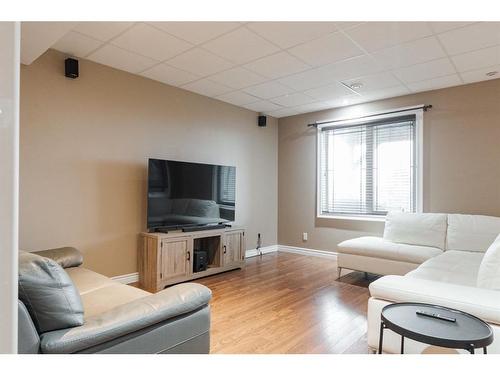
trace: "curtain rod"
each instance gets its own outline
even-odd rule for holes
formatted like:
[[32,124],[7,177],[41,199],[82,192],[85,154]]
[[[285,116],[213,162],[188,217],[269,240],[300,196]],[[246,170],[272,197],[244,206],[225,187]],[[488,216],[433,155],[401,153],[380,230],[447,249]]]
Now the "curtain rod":
[[405,112],[418,109],[422,109],[425,111],[427,111],[433,107],[432,105],[423,105],[421,106],[411,107],[403,109],[385,112],[369,115],[359,117],[355,118],[344,119],[325,121],[317,122],[306,125],[309,127],[317,127],[318,125],[334,123],[344,121],[361,119],[368,118],[381,115],[391,114]]

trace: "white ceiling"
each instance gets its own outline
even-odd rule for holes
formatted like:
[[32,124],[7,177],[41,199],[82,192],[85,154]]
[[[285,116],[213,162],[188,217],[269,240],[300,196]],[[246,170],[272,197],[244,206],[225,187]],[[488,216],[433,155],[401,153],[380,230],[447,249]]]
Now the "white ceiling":
[[[287,22],[138,22],[83,22],[75,25],[51,46],[67,54],[87,59],[276,117],[280,117],[458,85],[500,77],[500,73],[490,77],[486,73],[500,70],[500,22]],[[353,90],[350,85],[360,83],[361,88]]]

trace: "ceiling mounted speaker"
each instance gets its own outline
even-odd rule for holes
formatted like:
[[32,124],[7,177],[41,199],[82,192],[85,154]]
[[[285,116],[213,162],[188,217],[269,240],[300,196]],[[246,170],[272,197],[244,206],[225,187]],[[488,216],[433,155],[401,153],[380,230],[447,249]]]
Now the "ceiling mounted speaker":
[[258,126],[261,127],[266,127],[267,119],[267,117],[263,115],[259,115],[258,118]]
[[65,61],[65,75],[66,77],[74,79],[79,77],[79,64],[78,60],[71,58],[67,58]]

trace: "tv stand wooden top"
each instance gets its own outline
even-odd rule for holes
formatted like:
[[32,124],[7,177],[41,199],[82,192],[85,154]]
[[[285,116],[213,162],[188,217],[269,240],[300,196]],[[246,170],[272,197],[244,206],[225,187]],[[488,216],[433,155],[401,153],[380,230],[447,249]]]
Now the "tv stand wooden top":
[[224,233],[236,231],[245,231],[245,228],[241,226],[233,226],[229,227],[216,229],[198,230],[200,231],[185,232],[180,229],[172,230],[167,233],[161,232],[142,232],[141,235],[152,238],[164,238],[187,237],[208,237],[214,235],[220,235]]

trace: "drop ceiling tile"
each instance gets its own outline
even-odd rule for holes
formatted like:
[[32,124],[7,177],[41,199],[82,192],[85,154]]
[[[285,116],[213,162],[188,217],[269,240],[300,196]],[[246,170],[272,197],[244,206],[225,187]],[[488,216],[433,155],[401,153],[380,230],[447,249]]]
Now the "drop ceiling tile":
[[192,44],[186,42],[175,37],[169,35],[147,24],[139,23],[112,41],[112,44],[122,48],[154,59],[158,61],[163,61],[179,54],[191,48]]
[[305,113],[318,111],[326,109],[331,108],[331,107],[329,103],[320,101],[321,102],[317,102],[306,104],[301,105],[291,108],[298,110],[300,114],[301,113]]
[[332,108],[330,104],[325,102],[317,102],[291,107],[269,113],[269,115],[282,117],[287,116],[299,114],[310,113]]
[[217,97],[215,98],[222,101],[239,106],[246,104],[254,103],[260,100],[260,99],[246,93],[239,91],[235,91],[233,92],[227,93]]
[[406,95],[410,93],[409,89],[402,85],[391,87],[387,87],[382,89],[374,90],[367,91],[362,93],[362,98],[369,101],[395,97]]
[[437,78],[411,83],[407,85],[410,89],[410,90],[414,92],[418,92],[437,89],[454,86],[463,84],[460,78],[456,73],[451,75],[445,76]]
[[219,56],[220,56],[238,64],[243,64],[267,55],[277,52],[279,49],[275,46],[261,37],[254,33],[244,27],[242,27],[221,36],[204,44],[203,47]]
[[348,95],[336,98],[336,99],[326,101],[325,103],[328,104],[329,108],[334,108],[347,106],[356,104],[361,103],[366,101],[362,96],[355,94],[351,94],[353,95]]
[[403,68],[398,69],[393,72],[399,79],[406,83],[418,82],[419,81],[427,80],[432,78],[455,74],[456,73],[455,69],[453,65],[448,58],[441,59],[435,60],[420,64],[417,64],[409,67]]
[[293,94],[289,94],[281,96],[271,99],[272,103],[278,104],[282,106],[289,107],[312,103],[316,100],[304,94],[300,93],[291,93]]
[[309,66],[290,54],[284,51],[268,56],[262,58],[245,65],[245,67],[268,78],[274,79],[300,72],[310,68]]
[[230,69],[213,75],[208,78],[214,81],[223,84],[227,86],[235,89],[239,89],[243,88],[260,83],[266,80],[265,78],[259,75],[241,67]]
[[176,86],[182,85],[200,78],[196,75],[167,65],[162,63],[155,66],[141,73],[140,75],[145,77],[171,85]]
[[334,22],[252,22],[245,25],[258,34],[282,48],[286,49],[298,44],[303,43],[329,33],[335,32],[337,28]]
[[339,83],[335,83],[329,85],[317,88],[304,91],[304,95],[305,94],[318,100],[326,101],[327,100],[332,100],[348,95],[353,95],[353,91],[350,90],[343,85]]
[[66,54],[79,57],[84,57],[88,54],[96,49],[104,43],[102,42],[82,34],[75,32],[69,32],[56,43],[51,47]]
[[454,29],[466,26],[471,24],[474,22],[429,22],[430,25],[433,31],[437,34],[448,31]]
[[138,73],[151,67],[157,63],[155,60],[133,53],[112,45],[106,44],[87,57],[89,60],[133,73]]
[[172,35],[197,45],[219,36],[242,25],[237,22],[150,22],[150,24],[167,32]]
[[308,89],[322,86],[326,85],[335,81],[337,79],[328,70],[328,69],[324,67],[320,67],[295,74],[285,77],[279,79],[278,81],[292,88],[297,91],[302,91]]
[[342,82],[349,86],[355,83],[361,83],[362,87],[354,91],[361,93],[382,89],[390,87],[394,87],[400,85],[400,83],[392,74],[385,72],[387,73],[382,73],[370,75],[365,76],[354,79],[348,80]]
[[270,81],[257,85],[245,88],[244,91],[250,94],[254,95],[263,99],[267,99],[288,94],[293,93],[294,90],[287,86],[275,81]]
[[367,22],[346,31],[349,36],[366,50],[371,52],[397,45],[402,43],[432,35],[432,31],[426,22]]
[[182,88],[202,95],[213,97],[218,96],[231,91],[232,89],[228,87],[205,78],[197,81],[191,82],[180,87]]
[[288,50],[293,55],[313,66],[318,66],[338,61],[363,54],[361,50],[344,35],[339,32],[326,35],[317,39],[299,45]]
[[330,74],[340,81],[341,80],[349,79],[380,72],[384,70],[380,64],[374,59],[366,55],[360,56],[348,59],[332,64],[325,66],[323,69]]
[[342,22],[335,22],[335,26],[336,25],[338,29],[343,30],[347,30],[360,25],[364,22],[360,21],[353,21],[349,22],[345,21],[340,21]]
[[300,113],[300,111],[298,109],[294,108],[282,108],[277,110],[266,112],[267,115],[277,118],[279,118],[296,115]]
[[438,35],[448,54],[453,55],[488,47],[500,44],[500,22],[481,22],[457,29],[452,30]]
[[213,74],[230,68],[234,66],[233,64],[211,53],[200,48],[195,48],[186,52],[167,61],[167,64],[190,72],[202,76]]
[[488,48],[482,49],[467,53],[453,56],[452,59],[458,71],[461,72],[478,69],[484,67],[500,64],[500,46],[495,46]]
[[446,55],[443,49],[436,38],[437,37],[430,37],[402,44],[398,46],[379,51],[373,54],[373,56],[384,68],[391,69],[395,69],[445,57]]
[[282,108],[282,107],[278,105],[265,100],[261,100],[253,103],[242,105],[242,107],[249,109],[256,112],[264,112],[269,113],[267,112],[275,111]]
[[[339,100],[321,102],[317,102],[298,106],[285,108],[275,111],[268,113],[268,115],[278,118],[300,114],[315,112],[333,108],[347,105],[356,104],[356,102],[348,100],[351,97],[344,97],[343,99]],[[358,96],[355,97],[358,98]]]
[[460,75],[465,83],[470,83],[500,78],[500,73],[493,76],[487,76],[486,74],[489,72],[500,72],[500,66],[500,65],[494,65],[492,66],[486,67],[479,69],[466,72],[460,74]]
[[73,29],[76,31],[96,39],[103,41],[108,41],[114,37],[115,37],[130,27],[135,23],[133,22],[81,22]]

